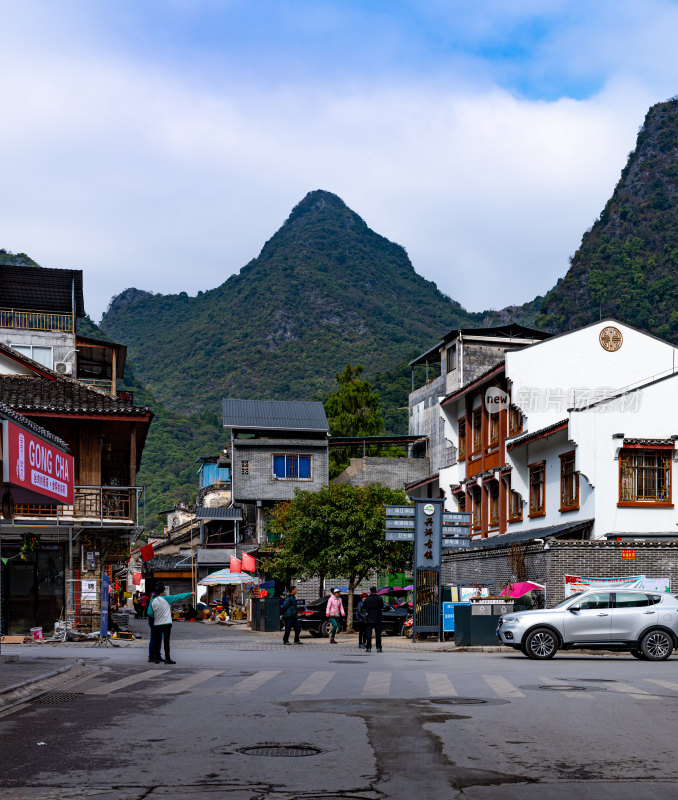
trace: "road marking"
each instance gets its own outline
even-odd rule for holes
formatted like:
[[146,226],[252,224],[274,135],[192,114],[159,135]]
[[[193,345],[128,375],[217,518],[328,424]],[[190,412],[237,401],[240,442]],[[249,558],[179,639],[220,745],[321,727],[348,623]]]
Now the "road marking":
[[647,681],[655,684],[663,688],[678,692],[678,683],[676,683],[660,679],[646,679]]
[[660,699],[658,695],[652,694],[644,690],[623,682],[616,681],[613,683],[606,684],[605,688],[614,691],[629,695],[639,699]]
[[584,691],[578,691],[567,687],[572,687],[572,683],[562,680],[543,676],[539,679],[547,686],[562,690],[560,693],[564,696],[575,699],[584,699],[591,700],[595,699],[592,694],[589,694]]
[[391,678],[392,672],[375,672],[368,673],[362,692],[362,696],[388,696],[390,691]]
[[244,694],[259,688],[281,673],[278,669],[277,671],[260,671],[242,680],[230,687],[223,690],[224,694]]
[[119,689],[125,688],[131,685],[145,680],[149,680],[168,672],[167,668],[157,670],[147,670],[104,685],[94,687],[85,691],[84,694],[93,695],[102,695],[109,694]]
[[433,697],[452,696],[456,696],[457,692],[452,685],[447,675],[443,673],[426,673],[429,695]]
[[524,698],[525,694],[515,687],[507,680],[501,676],[495,675],[482,675],[484,680],[497,695],[498,697],[505,698]]
[[315,695],[320,694],[337,672],[331,671],[315,671],[298,686],[292,693],[295,695]]
[[198,684],[222,674],[223,670],[203,670],[179,680],[168,682],[150,692],[150,694],[156,695],[165,694],[175,694],[189,689]]

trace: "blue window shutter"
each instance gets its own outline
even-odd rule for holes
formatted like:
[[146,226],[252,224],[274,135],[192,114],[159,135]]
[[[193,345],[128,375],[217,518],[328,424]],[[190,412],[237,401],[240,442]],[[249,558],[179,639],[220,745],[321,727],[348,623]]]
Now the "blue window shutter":
[[311,460],[310,456],[299,456],[299,478],[310,479],[311,475]]
[[286,478],[285,469],[285,455],[274,455],[273,460],[273,470],[275,478]]

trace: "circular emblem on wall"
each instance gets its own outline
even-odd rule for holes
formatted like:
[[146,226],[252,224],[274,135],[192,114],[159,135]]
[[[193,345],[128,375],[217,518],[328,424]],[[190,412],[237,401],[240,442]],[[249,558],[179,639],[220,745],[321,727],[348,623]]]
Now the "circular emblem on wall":
[[434,505],[429,503],[429,504],[424,505],[423,510],[425,515],[429,516],[433,515],[435,511],[435,507]]
[[613,326],[607,326],[600,332],[599,339],[601,345],[607,352],[615,352],[621,348],[623,341],[623,337],[621,331],[617,328]]

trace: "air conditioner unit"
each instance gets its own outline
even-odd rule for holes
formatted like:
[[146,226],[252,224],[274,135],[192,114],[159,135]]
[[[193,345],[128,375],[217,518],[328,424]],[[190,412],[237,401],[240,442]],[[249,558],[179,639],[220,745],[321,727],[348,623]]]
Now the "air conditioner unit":
[[55,369],[56,372],[63,375],[71,375],[73,372],[73,362],[58,361],[60,362],[56,362]]

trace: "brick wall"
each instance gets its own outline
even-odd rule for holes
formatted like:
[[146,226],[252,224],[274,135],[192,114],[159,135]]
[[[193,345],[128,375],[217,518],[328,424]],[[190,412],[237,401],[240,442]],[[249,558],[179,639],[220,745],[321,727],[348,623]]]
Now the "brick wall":
[[[241,444],[233,448],[233,481],[234,499],[238,502],[246,500],[293,500],[295,487],[310,491],[317,491],[328,482],[328,449],[326,444],[319,447],[316,443],[301,442],[293,445],[277,445],[269,447],[254,446],[248,447]],[[277,480],[272,477],[272,453],[308,454],[312,455],[312,480]],[[243,475],[242,461],[247,461],[247,474]]]
[[[442,580],[444,584],[451,583],[472,586],[478,583],[482,585],[489,584],[490,594],[498,594],[506,583],[510,582],[513,573],[509,561],[509,549],[505,547],[457,553],[443,556],[442,571]],[[541,544],[525,546],[523,551],[526,574],[526,579],[545,585],[547,576],[548,552],[543,551]]]
[[354,486],[364,486],[371,482],[394,489],[403,489],[404,485],[426,478],[430,474],[429,469],[430,462],[428,458],[396,458],[367,457],[350,459],[350,465],[338,479],[335,483],[347,483]]

